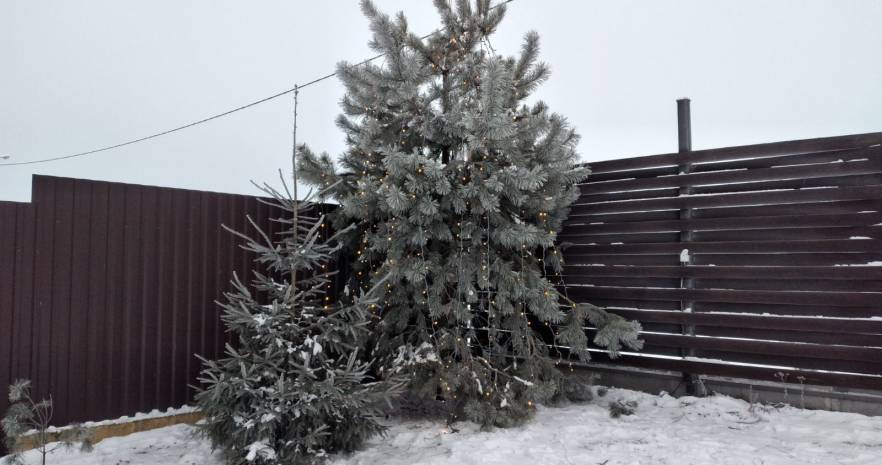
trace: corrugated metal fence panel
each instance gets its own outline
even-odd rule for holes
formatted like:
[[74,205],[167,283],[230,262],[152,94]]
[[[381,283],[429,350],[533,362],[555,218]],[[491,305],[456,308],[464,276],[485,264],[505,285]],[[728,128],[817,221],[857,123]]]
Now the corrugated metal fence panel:
[[[25,320],[26,315],[12,311],[16,303],[25,296],[26,290],[17,286],[20,282],[16,278],[17,274],[21,273],[26,264],[21,255],[21,248],[16,238],[21,232],[23,237],[26,232],[23,227],[27,220],[26,215],[30,211],[29,204],[10,202],[0,202],[0,263],[4,264],[0,268],[0,308],[5,310],[0,312],[0,328],[12,328],[16,325],[23,331],[30,331],[30,322]],[[21,360],[19,346],[22,334],[9,333],[0,338],[0,359],[3,363],[0,367],[0,386],[3,386],[5,399],[5,387],[9,384],[17,369],[27,367],[28,359]]]
[[[200,365],[194,354],[215,358],[222,354],[224,343],[233,340],[224,330],[215,301],[222,299],[234,271],[247,282],[254,265],[253,255],[239,247],[240,241],[221,228],[221,223],[247,232],[247,214],[267,231],[278,232],[280,225],[270,220],[281,214],[255,197],[43,176],[34,176],[32,203],[0,202],[0,385],[4,391],[12,379],[31,378],[36,396],[52,396],[55,403],[54,424],[114,418],[135,413],[180,406],[192,399],[192,390]],[[6,395],[0,396],[0,412],[6,411]]]
[[[574,244],[565,249],[567,291],[570,297],[604,306],[643,323],[646,349],[620,360],[633,365],[706,374],[877,389],[882,389],[882,284],[882,267],[878,266],[882,256],[882,133],[874,133],[640,157],[595,163],[561,235],[561,241]],[[692,261],[683,266],[679,256],[687,248]],[[680,195],[684,187],[692,194]],[[683,242],[683,232],[692,236]]]

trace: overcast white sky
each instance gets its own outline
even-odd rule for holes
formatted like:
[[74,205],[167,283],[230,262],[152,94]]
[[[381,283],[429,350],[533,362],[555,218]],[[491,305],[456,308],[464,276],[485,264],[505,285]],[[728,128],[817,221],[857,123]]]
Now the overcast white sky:
[[[537,29],[543,40],[543,57],[554,73],[538,94],[554,110],[567,116],[582,134],[581,155],[587,161],[674,151],[676,147],[676,97],[692,98],[694,149],[882,130],[882,0],[572,1],[514,0],[493,44],[499,53],[516,53],[524,32]],[[142,136],[208,116],[327,74],[339,60],[357,61],[371,55],[366,45],[370,33],[355,1],[257,1],[213,0],[89,1],[2,0],[0,7],[0,154],[22,161],[77,152]],[[228,192],[253,193],[249,180],[274,180],[276,168],[289,166],[292,99],[282,98],[222,119],[159,139],[87,157],[47,164],[0,168],[0,200],[28,201],[33,173]],[[337,80],[329,80],[301,92],[299,140],[336,155],[344,148],[334,121],[343,89]],[[439,25],[430,1],[377,0],[381,10],[407,12],[413,29],[423,34]]]

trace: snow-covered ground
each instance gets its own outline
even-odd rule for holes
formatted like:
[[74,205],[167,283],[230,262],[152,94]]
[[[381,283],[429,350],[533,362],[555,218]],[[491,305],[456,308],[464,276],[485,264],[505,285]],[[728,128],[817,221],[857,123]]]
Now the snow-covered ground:
[[[457,425],[459,432],[450,432],[441,424],[425,421],[395,422],[387,437],[374,439],[369,447],[354,455],[332,459],[332,465],[378,464],[383,465],[428,464],[588,465],[691,464],[711,465],[882,464],[882,418],[843,413],[803,410],[791,407],[772,409],[758,406],[752,410],[746,402],[723,396],[703,398],[654,396],[627,390],[611,389],[608,394],[587,405],[574,405],[561,408],[540,408],[534,420],[520,428],[482,432],[474,424]],[[192,437],[192,426],[179,425],[102,441],[92,453],[64,452],[55,454],[48,463],[60,465],[124,464],[131,465],[168,465],[175,464],[222,465],[219,455],[212,453],[209,443]],[[639,402],[635,414],[614,419],[609,416],[607,404],[619,399]],[[36,455],[31,452],[26,456],[35,464]]]

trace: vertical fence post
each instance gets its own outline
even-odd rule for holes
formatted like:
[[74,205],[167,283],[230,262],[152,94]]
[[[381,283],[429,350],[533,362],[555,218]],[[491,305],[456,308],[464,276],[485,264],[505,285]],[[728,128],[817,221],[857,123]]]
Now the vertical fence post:
[[[690,152],[692,147],[691,128],[690,99],[688,98],[682,98],[677,100],[678,132],[678,151],[681,153]],[[681,167],[691,168],[691,164],[681,162]]]
[[[686,98],[677,99],[678,133],[678,153],[682,155],[690,152],[692,147],[691,132],[690,100]],[[686,386],[687,393],[691,395],[703,396],[705,394],[703,385],[697,375],[683,372],[683,382]],[[688,246],[684,246],[680,255],[680,266],[684,268],[689,266],[692,262],[692,254],[688,250]],[[679,174],[688,174],[692,172],[692,164],[684,157],[680,157],[679,164]],[[692,231],[681,228],[679,241],[687,243],[692,240]],[[680,280],[680,289],[691,289],[693,285],[692,278],[684,276]],[[683,324],[681,333],[688,336],[695,336],[695,326],[690,324]],[[680,301],[680,310],[686,312],[692,312],[693,302],[687,299]],[[683,220],[690,219],[692,215],[691,209],[680,209],[679,218]],[[679,188],[678,195],[688,195],[692,193],[692,188],[688,186]],[[688,348],[681,348],[682,357],[694,356],[694,349]]]

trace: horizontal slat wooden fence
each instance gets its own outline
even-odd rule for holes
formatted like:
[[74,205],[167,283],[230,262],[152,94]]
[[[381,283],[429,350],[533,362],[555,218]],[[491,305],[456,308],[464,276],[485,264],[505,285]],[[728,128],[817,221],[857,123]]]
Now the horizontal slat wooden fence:
[[566,246],[565,291],[573,300],[595,303],[643,324],[644,351],[623,356],[620,362],[635,366],[710,375],[882,390],[882,151],[882,133],[865,134],[636,157],[591,164],[592,172],[559,238]]
[[[15,378],[31,378],[37,397],[53,396],[55,407],[54,425],[76,421],[110,419],[135,413],[180,406],[191,400],[200,365],[194,354],[217,358],[229,336],[224,330],[215,300],[221,300],[235,270],[246,283],[254,266],[252,254],[238,247],[240,240],[221,228],[222,223],[240,231],[248,231],[246,214],[272,235],[278,232],[280,211],[261,202],[257,197],[35,175],[31,203],[0,202],[0,386],[3,390]],[[0,413],[7,408],[6,394],[0,397]]]

